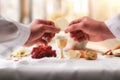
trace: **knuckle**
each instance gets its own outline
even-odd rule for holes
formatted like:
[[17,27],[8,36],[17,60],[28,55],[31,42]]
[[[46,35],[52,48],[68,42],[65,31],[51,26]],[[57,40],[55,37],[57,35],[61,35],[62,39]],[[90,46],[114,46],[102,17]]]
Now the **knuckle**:
[[86,21],[82,21],[81,24],[81,26],[84,26],[88,23]]
[[89,23],[89,18],[87,17],[86,16],[82,22],[82,25],[85,26]]
[[44,24],[40,24],[40,27],[43,28],[46,26]]
[[40,24],[40,28],[43,30],[46,30],[46,26],[42,24]]
[[85,16],[83,20],[83,21],[88,22],[89,21],[89,17],[87,16]]

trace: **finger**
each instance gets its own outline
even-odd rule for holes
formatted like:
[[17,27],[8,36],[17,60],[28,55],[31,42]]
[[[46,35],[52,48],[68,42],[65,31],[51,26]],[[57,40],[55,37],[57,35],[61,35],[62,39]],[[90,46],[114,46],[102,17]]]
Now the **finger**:
[[55,25],[54,22],[47,20],[36,19],[36,21],[34,22],[41,24],[51,25]]
[[43,39],[39,38],[30,42],[25,43],[26,48],[27,47],[31,46],[35,44],[42,44],[47,45],[48,43],[49,42],[50,42],[55,35],[56,34],[50,33],[51,34],[44,37],[47,37],[47,41]]
[[87,38],[86,39],[87,35],[86,34],[79,30],[78,31],[70,32],[70,36],[76,41],[79,42],[86,40]]
[[56,35],[54,34],[52,32],[48,38],[48,42],[51,42],[52,38]]
[[42,36],[46,33],[54,33],[54,34],[59,32],[61,30],[52,26],[44,25],[40,26],[42,25],[39,25],[37,26],[41,28],[38,28],[38,29],[34,35],[31,39],[31,41],[34,41],[39,39],[43,37]]
[[68,25],[70,26],[77,23],[80,23],[82,19],[77,19],[73,21]]
[[70,33],[70,36],[71,38],[74,37],[74,36],[75,35]]
[[48,32],[53,33],[58,33],[60,30],[60,28],[55,28],[57,27],[45,25],[44,28],[46,33],[47,32],[50,33]]
[[33,45],[39,41],[37,40],[33,40],[35,41],[28,42],[24,44],[24,46],[29,47]]
[[50,42],[55,35],[55,33],[46,33],[41,37],[45,39],[43,40],[47,40],[45,41]]
[[66,33],[75,31],[80,30],[82,31],[83,30],[83,26],[85,26],[81,23],[77,24],[74,24],[69,27],[68,26],[65,30]]
[[38,44],[42,44],[47,45],[48,43],[46,40],[42,39],[38,39],[37,45]]
[[90,39],[88,34],[84,34],[86,40],[89,40]]
[[83,36],[84,37],[73,37],[74,40],[78,42],[81,42],[86,40],[87,39]]
[[77,41],[80,42],[86,41],[86,38],[84,37],[80,37],[80,39],[79,37]]

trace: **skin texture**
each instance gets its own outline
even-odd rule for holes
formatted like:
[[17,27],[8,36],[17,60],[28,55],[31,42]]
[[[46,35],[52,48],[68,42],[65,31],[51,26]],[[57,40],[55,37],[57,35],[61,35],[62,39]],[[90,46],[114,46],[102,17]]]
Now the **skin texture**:
[[97,21],[88,17],[84,17],[79,19],[78,19],[71,22],[67,28],[65,30],[66,33],[70,33],[71,39],[72,37],[75,41],[80,42],[87,40],[90,41],[98,42],[99,41],[103,41],[103,40],[115,38],[115,37],[107,27],[104,22]]
[[28,40],[27,41],[24,45],[27,46],[31,46],[35,44],[45,44],[45,45],[51,41],[51,40],[55,35],[57,33],[61,30],[60,29],[56,27],[54,23],[52,21],[42,20],[36,19],[38,20],[33,21],[30,25],[31,33]]

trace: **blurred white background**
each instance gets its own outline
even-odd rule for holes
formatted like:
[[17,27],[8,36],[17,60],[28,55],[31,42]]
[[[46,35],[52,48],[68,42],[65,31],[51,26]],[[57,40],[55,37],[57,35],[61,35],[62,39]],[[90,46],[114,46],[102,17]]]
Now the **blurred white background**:
[[119,6],[120,0],[0,0],[0,14],[1,14],[8,17],[20,22],[25,23],[29,23],[33,20],[37,18],[50,20],[54,20],[53,21],[58,18],[63,17],[70,21],[74,19],[79,18],[83,16],[89,16],[95,19],[100,20],[107,20],[109,18],[114,16],[118,14],[120,10],[120,4]]

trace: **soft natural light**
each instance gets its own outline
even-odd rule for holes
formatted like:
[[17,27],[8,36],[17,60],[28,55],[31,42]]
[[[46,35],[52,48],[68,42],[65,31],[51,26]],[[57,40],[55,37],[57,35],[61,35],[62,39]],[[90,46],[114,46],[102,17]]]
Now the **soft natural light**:
[[[0,0],[0,14],[2,14],[15,20],[22,22],[26,22],[26,20],[28,20],[27,22],[33,21],[32,20],[37,18],[46,19],[54,20],[60,17],[64,17],[71,21],[72,20],[76,18],[78,18],[84,16],[89,16],[96,19],[101,20],[105,20],[113,16],[117,15],[120,11],[120,4],[119,6],[120,0]],[[24,10],[23,7],[20,5],[26,6],[26,8]]]

